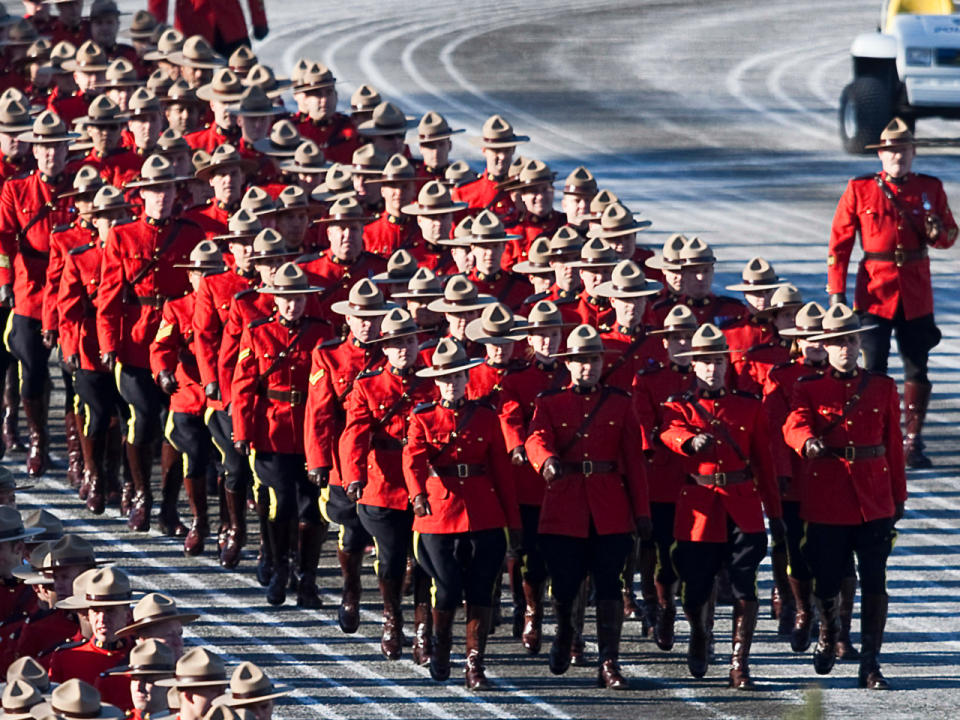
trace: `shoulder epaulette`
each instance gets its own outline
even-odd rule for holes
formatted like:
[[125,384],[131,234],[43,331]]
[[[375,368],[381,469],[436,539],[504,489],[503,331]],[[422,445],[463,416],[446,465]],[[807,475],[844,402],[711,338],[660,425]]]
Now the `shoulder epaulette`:
[[337,347],[345,341],[345,337],[334,337],[327,340],[320,344],[320,348],[330,348]]
[[365,378],[372,377],[379,375],[383,372],[384,368],[383,366],[367,369],[357,375],[356,378],[357,380]]
[[564,388],[554,388],[552,389],[548,389],[540,392],[536,397],[539,398],[543,398],[551,396],[563,392]]
[[234,294],[234,299],[241,299],[249,294],[258,292],[256,288],[246,288],[241,290]]
[[309,253],[303,254],[297,257],[293,262],[297,264],[301,264],[313,261],[320,258],[322,254],[314,252],[315,253]]
[[608,385],[604,388],[610,393],[626,397],[631,397],[631,393],[624,389],[617,386],[612,385]]
[[496,409],[493,404],[489,400],[483,399],[477,399],[473,401],[478,407],[483,407],[491,410],[496,411]]
[[71,248],[67,253],[72,256],[76,256],[81,254],[97,246],[97,242],[90,242],[73,248]]
[[79,647],[86,644],[87,640],[77,640],[64,642],[54,648],[51,652],[55,652],[72,649]]
[[813,380],[822,379],[824,376],[817,374],[808,375],[798,378],[797,378],[796,382],[807,382]]
[[750,398],[756,400],[762,400],[762,395],[754,393],[737,388],[729,389],[729,393],[736,396]]
[[272,316],[268,316],[255,319],[248,324],[248,328],[252,329],[273,321],[274,317]]
[[527,305],[535,303],[545,298],[549,295],[549,292],[545,291],[544,292],[536,293],[529,296],[525,298],[522,302],[523,305]]
[[60,224],[54,227],[51,231],[51,233],[59,233],[64,232],[68,230],[73,227],[73,222],[66,223]]
[[641,369],[637,371],[636,375],[643,375],[655,372],[662,370],[665,366],[664,364],[658,361],[653,360],[649,366]]
[[434,347],[439,343],[439,339],[434,337],[426,340],[417,347],[421,351]]
[[430,401],[426,402],[422,402],[416,405],[413,411],[413,413],[417,414],[425,412],[431,409],[437,405],[436,401]]
[[552,301],[557,305],[567,304],[579,302],[579,298],[578,295],[568,295],[563,298],[559,298]]

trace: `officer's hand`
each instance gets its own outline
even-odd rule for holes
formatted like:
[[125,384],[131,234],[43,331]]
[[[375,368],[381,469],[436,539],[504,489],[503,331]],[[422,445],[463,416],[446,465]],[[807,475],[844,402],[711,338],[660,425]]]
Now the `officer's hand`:
[[898,522],[904,517],[905,507],[905,503],[895,503],[894,523]]
[[934,241],[938,239],[943,230],[943,226],[942,222],[938,216],[934,214],[931,214],[926,217],[925,228],[929,240]]
[[425,493],[419,493],[412,499],[412,506],[413,512],[416,517],[422,517],[432,515],[432,511],[429,502]]
[[174,394],[178,389],[178,384],[173,372],[168,370],[163,370],[158,375],[157,381],[160,388],[165,394],[170,395]]
[[781,517],[776,518],[769,518],[769,526],[772,539],[774,545],[780,545],[785,541],[786,535],[786,525]]
[[842,292],[838,293],[834,293],[830,294],[829,299],[829,304],[831,307],[838,304],[848,305],[847,300],[845,293]]
[[528,459],[523,445],[519,445],[513,449],[510,454],[510,461],[515,466],[527,465]]
[[714,437],[707,433],[700,433],[684,442],[682,448],[687,455],[693,456],[705,451],[714,443]]
[[652,539],[653,529],[652,522],[650,517],[643,516],[636,518],[635,525],[637,534],[640,539],[646,541]]
[[100,359],[102,364],[106,367],[108,371],[113,372],[116,366],[116,352],[108,352],[102,354]]
[[350,501],[357,502],[362,497],[363,489],[363,484],[359,481],[355,481],[348,484],[345,493]]
[[309,470],[308,475],[308,479],[319,488],[323,489],[327,487],[329,483],[329,477],[330,467],[319,467]]
[[220,401],[222,398],[218,381],[214,381],[206,385],[204,389],[205,396],[209,399],[215,401]]
[[246,456],[250,456],[250,446],[248,441],[241,440],[233,443],[235,448],[241,455]]
[[254,26],[253,33],[255,40],[263,40],[268,34],[269,30],[269,26],[263,25],[265,26]]
[[511,528],[507,528],[507,535],[508,551],[515,551],[519,550],[522,544],[521,538],[521,534],[518,530]]
[[46,349],[52,349],[57,344],[58,332],[54,330],[44,330],[41,335],[42,343]]
[[826,448],[824,442],[818,438],[809,438],[804,445],[804,456],[809,459],[819,458],[826,455]]
[[13,307],[14,303],[14,295],[12,285],[8,284],[0,286],[0,306],[7,307]]
[[71,374],[75,373],[80,366],[80,358],[78,354],[73,354],[73,355],[66,357],[63,362],[64,369]]
[[561,461],[556,457],[549,457],[543,464],[541,470],[541,474],[545,481],[549,485],[559,479],[563,473]]

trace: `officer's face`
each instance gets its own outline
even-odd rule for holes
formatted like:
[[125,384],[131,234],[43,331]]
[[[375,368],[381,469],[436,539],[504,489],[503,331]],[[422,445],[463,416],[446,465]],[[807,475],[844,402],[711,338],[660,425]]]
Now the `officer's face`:
[[349,315],[346,318],[347,325],[352,335],[361,343],[366,343],[379,336],[382,316],[365,316],[361,317]]
[[710,293],[713,281],[714,269],[712,264],[701,264],[684,267],[682,270],[681,292],[691,298],[698,299],[705,297]]
[[107,92],[108,97],[118,105],[123,112],[127,110],[130,93],[128,88],[110,88]]
[[618,324],[627,327],[633,327],[641,322],[646,306],[646,300],[644,297],[632,298],[617,298],[615,297],[611,299],[611,305],[616,314],[616,320]]
[[243,195],[244,187],[244,175],[239,167],[234,166],[225,168],[220,171],[215,173],[210,177],[209,182],[213,190],[215,198],[219,201],[228,205],[239,201]]
[[182,135],[194,130],[198,124],[198,119],[199,115],[195,105],[174,103],[167,106],[165,113],[169,127],[177,131]]
[[166,60],[158,60],[157,65],[158,69],[163,70],[174,82],[182,76],[181,67]]
[[263,138],[269,134],[273,118],[270,116],[265,117],[253,116],[240,116],[237,121],[241,129],[243,138],[248,142],[254,142]]
[[39,171],[49,176],[57,176],[64,168],[66,163],[67,153],[67,143],[52,143],[48,144],[33,144],[33,153]]
[[433,168],[438,168],[445,167],[448,163],[450,150],[452,146],[450,138],[432,142],[421,142],[420,147],[421,153],[426,167]]
[[287,242],[289,247],[298,247],[302,245],[303,239],[309,224],[309,217],[306,210],[291,210],[276,214],[276,229],[283,236]]
[[632,259],[636,250],[636,233],[630,233],[630,234],[614,237],[608,240],[620,259]]
[[193,88],[197,88],[202,85],[208,83],[212,78],[213,69],[201,68],[195,68],[182,65],[180,73],[189,86]]
[[323,119],[332,115],[335,113],[338,96],[334,87],[328,87],[310,91],[305,96],[303,104],[305,110],[312,119]]
[[77,576],[84,572],[87,568],[83,566],[67,566],[53,569],[54,590],[60,599],[65,599],[73,595],[73,583]]
[[6,157],[12,158],[19,157],[25,153],[29,145],[16,140],[16,136],[8,133],[0,133],[0,151]]
[[129,121],[128,126],[135,143],[138,148],[149,149],[155,145],[162,131],[162,116],[157,112],[151,112],[139,116]]
[[95,85],[100,84],[104,81],[105,77],[103,72],[91,72],[75,71],[73,74],[75,84],[82,93],[87,93],[91,91]]
[[426,242],[436,243],[449,237],[452,226],[452,213],[444,213],[437,215],[423,215],[417,216],[417,223]]
[[161,694],[165,697],[165,689],[156,687],[150,680],[150,676],[143,676],[139,677],[131,677],[130,686],[131,699],[134,707],[141,711],[141,713],[150,711],[151,708],[161,705],[159,701]]
[[119,29],[119,21],[116,15],[109,13],[90,19],[90,38],[106,49],[115,46],[117,34]]
[[728,365],[727,355],[717,355],[713,356],[703,356],[692,358],[693,369],[699,383],[704,389],[715,390],[722,388],[725,382]]
[[220,686],[214,686],[187,688],[183,689],[180,693],[181,708],[180,713],[180,718],[202,718],[210,708],[214,699],[223,693],[227,684]]
[[905,176],[910,172],[913,160],[915,156],[915,148],[911,145],[898,146],[888,149],[878,150],[878,156],[882,165],[883,172],[890,176],[897,178]]
[[171,620],[143,627],[138,633],[138,643],[148,639],[153,639],[168,646],[172,652],[175,659],[179,659],[183,653],[184,648],[182,622],[174,620]]
[[579,272],[582,284],[587,293],[592,296],[596,288],[602,283],[610,280],[612,269],[608,268],[596,268],[592,269],[580,268]]
[[551,262],[554,272],[555,282],[561,290],[571,291],[579,286],[579,275],[573,267],[566,261],[556,260]]
[[15,492],[11,490],[0,490],[0,506],[6,506],[16,508]]
[[794,307],[785,307],[776,312],[773,319],[773,323],[778,331],[794,327],[798,308]]
[[474,257],[475,265],[478,271],[485,274],[493,274],[497,272],[501,269],[501,261],[506,247],[504,243],[494,242],[496,243],[484,243],[471,246],[471,252]]
[[15,569],[21,566],[24,554],[25,546],[22,540],[0,542],[0,577],[5,578],[11,577],[11,572]]
[[530,334],[527,339],[529,345],[539,360],[544,361],[558,352],[562,339],[562,334],[560,328],[551,328],[536,331]]
[[245,272],[250,269],[251,265],[252,244],[244,242],[229,242],[228,249],[231,254],[238,269]]
[[111,150],[119,146],[121,135],[121,126],[117,125],[103,126],[99,126],[89,125],[87,129],[88,134],[96,150],[103,152]]
[[141,189],[140,193],[144,203],[144,214],[148,217],[156,219],[163,219],[169,217],[172,212],[173,206],[176,196],[176,189],[174,185],[169,183],[152,188],[147,188]]
[[327,232],[331,253],[340,260],[349,262],[355,260],[363,249],[362,230],[362,224],[354,222],[345,223],[329,223]]
[[275,301],[277,309],[277,313],[280,318],[289,322],[296,322],[302,317],[306,308],[307,299],[305,295],[298,294],[296,295],[281,295],[275,296]]
[[466,371],[461,371],[436,378],[435,382],[437,386],[441,399],[450,402],[457,402],[465,395],[468,378]]
[[42,607],[51,608],[55,605],[58,599],[56,593],[53,591],[52,586],[38,584],[33,586],[33,589]]
[[372,184],[368,182],[368,176],[361,174],[353,174],[352,179],[354,190],[356,191],[358,201],[368,205],[372,205],[379,201],[381,190],[379,184]]
[[527,278],[534,290],[535,294],[546,292],[549,290],[553,282],[553,277],[548,274],[529,274]]
[[211,100],[209,104],[214,117],[215,124],[221,128],[228,129],[235,127],[236,123],[236,118],[230,114],[228,105],[219,101]]
[[798,347],[804,360],[809,363],[816,364],[822,363],[826,361],[828,357],[827,352],[822,342],[818,341],[812,341],[802,338],[798,339]]
[[503,365],[509,361],[513,354],[513,342],[501,344],[495,344],[489,343],[485,344],[485,351],[487,360],[491,363],[499,365]]
[[390,366],[399,369],[406,369],[411,367],[416,363],[418,356],[418,340],[415,334],[384,343],[383,348],[383,352]]
[[267,259],[255,262],[254,266],[260,276],[261,282],[266,285],[272,284],[276,271],[280,263],[280,259]]
[[548,183],[541,183],[523,190],[520,194],[522,203],[527,212],[539,217],[543,217],[549,214],[552,210],[554,198],[554,189],[552,185]]
[[103,607],[88,608],[87,615],[95,637],[102,642],[113,642],[117,631],[129,623],[131,616],[130,608],[124,605]]
[[412,299],[407,299],[405,306],[419,327],[424,328],[429,328],[438,325],[442,320],[442,315],[433,311],[428,309],[428,303]]
[[824,341],[824,346],[827,353],[830,365],[837,370],[843,372],[849,372],[856,368],[861,346],[861,338],[859,334],[851,334],[849,335],[841,336]]
[[450,248],[451,256],[457,268],[458,272],[463,273],[467,273],[471,272],[474,266],[474,256],[470,251],[469,247],[456,246]]
[[466,326],[473,320],[480,317],[481,311],[477,310],[470,310],[468,311],[453,313],[445,313],[445,317],[450,335],[455,338],[462,341],[465,339]]
[[273,700],[267,700],[247,707],[257,720],[272,720]]
[[775,291],[771,290],[765,290],[749,292],[744,292],[744,297],[747,304],[753,311],[758,312],[769,308],[771,299]]
[[513,147],[507,148],[484,148],[482,151],[487,163],[486,169],[488,173],[492,174],[498,177],[503,176],[508,170],[513,159],[514,151]]
[[590,356],[574,358],[566,361],[566,365],[572,381],[574,385],[581,386],[591,387],[595,385],[599,382],[603,366],[603,360],[601,355],[590,355]]
[[670,361],[682,366],[686,366],[690,364],[690,357],[677,357],[678,354],[689,351],[690,343],[693,333],[692,332],[674,332],[668,333],[663,336],[663,345],[667,352]]
[[405,146],[405,134],[392,134],[394,135],[373,136],[372,143],[375,148],[383,154],[389,157],[395,154],[403,153]]
[[69,27],[75,27],[81,20],[82,0],[74,0],[70,2],[63,2],[56,5],[59,19]]
[[564,193],[561,198],[561,210],[566,214],[568,223],[575,226],[581,225],[581,217],[588,212],[589,200],[585,195],[568,194]]
[[678,293],[682,290],[683,275],[682,272],[675,270],[663,269],[662,271],[666,287],[671,291]]
[[385,208],[388,213],[395,215],[400,215],[401,208],[415,199],[415,184],[405,182],[394,184],[392,183],[382,184],[380,188],[381,196],[383,199]]

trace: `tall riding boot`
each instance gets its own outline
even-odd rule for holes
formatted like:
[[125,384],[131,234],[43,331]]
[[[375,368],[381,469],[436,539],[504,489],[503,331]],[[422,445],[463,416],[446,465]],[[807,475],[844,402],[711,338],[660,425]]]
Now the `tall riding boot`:
[[587,665],[585,654],[585,642],[583,638],[586,608],[589,600],[590,585],[588,576],[583,582],[573,604],[573,637],[570,648],[570,663],[576,667],[582,667]]
[[510,586],[512,602],[512,631],[514,639],[520,639],[523,631],[525,608],[522,574],[522,558],[511,554],[506,557],[506,568]]
[[220,558],[220,565],[227,569],[234,569],[239,563],[241,552],[246,540],[246,506],[243,496],[235,490],[225,489],[226,507],[230,525],[227,537],[221,549]]
[[282,605],[285,601],[290,568],[289,564],[290,520],[266,520],[267,531],[272,552],[272,572],[267,589],[267,601],[272,605]]
[[891,689],[889,683],[883,675],[880,668],[879,658],[887,616],[888,604],[888,596],[884,594],[861,594],[861,641],[860,664],[858,676],[858,684],[860,688],[879,690]]
[[778,620],[778,634],[782,636],[791,635],[795,620],[796,607],[793,601],[793,594],[789,584],[788,575],[788,562],[786,545],[774,546],[771,553],[774,586],[771,597],[771,605],[772,617]]
[[106,450],[103,466],[103,472],[105,476],[106,500],[106,505],[115,507],[120,504],[122,495],[122,484],[121,475],[123,471],[124,460],[123,437],[121,424],[118,418],[113,417],[106,432]]
[[397,660],[401,657],[403,640],[403,622],[401,604],[402,579],[379,579],[379,587],[383,603],[383,623],[380,647],[383,654],[388,660]]
[[477,691],[485,691],[494,689],[492,685],[485,676],[484,657],[492,608],[472,605],[468,603],[466,607],[465,651],[466,655],[465,672],[465,686],[468,690]]
[[433,651],[433,627],[430,600],[431,579],[422,568],[414,564],[412,575],[413,591],[415,607],[415,629],[412,653],[415,664],[423,666],[429,664]]
[[267,489],[261,486],[256,493],[256,508],[260,533],[260,542],[257,561],[256,576],[259,584],[264,587],[269,586],[273,574],[274,564],[274,554],[272,549],[271,536],[269,529],[269,506]]
[[416,561],[412,553],[409,553],[407,559],[402,588],[402,596],[406,597],[414,593],[414,574],[416,566]]
[[616,690],[625,690],[629,688],[629,683],[621,674],[618,662],[620,641],[624,612],[623,602],[616,600],[598,600],[596,606],[597,635],[599,662],[597,687]]
[[296,523],[290,523],[290,557],[289,559],[291,570],[288,581],[288,592],[297,592],[299,588],[299,580],[300,576],[299,569],[300,565],[298,528]]
[[4,409],[2,423],[3,442],[7,453],[21,453],[27,451],[18,433],[18,423],[21,400],[19,389],[19,374],[17,362],[11,361],[4,378]]
[[[161,474],[160,478],[161,500],[158,516],[158,523],[160,531],[168,537],[183,537],[187,535],[187,530],[179,516],[178,507],[180,488],[184,484],[182,455],[168,442],[163,442],[161,449]],[[187,495],[191,505],[191,510],[195,508],[188,485]],[[199,554],[194,552],[186,552],[190,555]]]
[[837,643],[836,655],[838,659],[847,660],[860,660],[860,654],[851,641],[850,634],[852,617],[857,585],[856,574],[843,578],[841,586],[839,615],[841,625]]
[[565,674],[570,665],[575,631],[574,624],[574,609],[572,605],[567,605],[555,600],[555,613],[557,629],[549,654],[549,668],[552,674],[557,675]]
[[216,484],[218,499],[218,508],[219,520],[217,534],[218,553],[222,555],[224,546],[226,543],[230,528],[230,524],[226,498],[226,490],[225,477],[219,474],[216,479]]
[[522,584],[525,601],[524,625],[522,632],[522,644],[529,654],[535,655],[540,652],[542,644],[542,625],[544,610],[544,582],[532,583],[524,578]]
[[452,644],[452,628],[456,611],[450,611],[434,609],[432,613],[434,630],[435,634],[433,652],[430,662],[430,673],[433,680],[440,682],[446,681],[450,674],[450,656]]
[[683,608],[690,627],[687,657],[688,669],[691,675],[696,678],[701,678],[705,676],[708,666],[708,645],[709,641],[707,623],[708,603],[694,609]]
[[904,445],[904,453],[906,465],[910,468],[921,469],[932,467],[932,462],[924,453],[925,445],[922,438],[922,431],[932,389],[930,385],[911,382],[906,382],[904,386],[903,399],[905,422]]
[[67,479],[71,487],[78,488],[82,481],[84,466],[77,415],[72,408],[66,408],[64,414],[65,438],[68,458]]
[[[621,573],[622,601],[625,619],[633,620],[641,616],[641,609],[638,604],[634,588],[634,583],[639,551],[638,542],[635,538],[628,554]],[[646,635],[646,626],[643,627],[642,635]]]
[[128,443],[126,447],[128,464],[135,492],[131,504],[127,522],[128,526],[131,530],[144,532],[149,530],[150,524],[150,516],[153,500],[151,484],[151,473],[153,458],[153,445],[149,443],[135,445]]
[[41,477],[47,469],[49,438],[47,432],[47,404],[45,395],[33,398],[22,398],[22,403],[30,434],[30,444],[26,464],[27,474],[31,477]]
[[81,436],[81,442],[84,447],[84,454],[88,457],[87,468],[87,480],[89,487],[86,499],[86,507],[96,515],[103,514],[105,509],[106,489],[106,479],[103,471],[107,445],[107,437],[105,432],[96,432]]
[[719,590],[719,582],[715,582],[714,587],[706,606],[706,619],[705,623],[707,639],[707,653],[710,662],[715,661],[716,657],[715,650],[715,642],[714,628],[715,614]]
[[186,534],[184,541],[184,553],[189,556],[196,556],[202,554],[204,550],[204,543],[210,532],[209,523],[207,488],[205,477],[201,476],[184,477],[184,482],[187,496],[193,517],[189,530]]
[[351,634],[356,632],[360,623],[359,607],[362,588],[361,579],[361,573],[363,558],[363,552],[348,552],[338,548],[338,556],[343,582],[342,598],[338,612],[338,620],[340,628],[344,633]]
[[755,690],[756,688],[750,676],[749,665],[749,656],[759,609],[759,602],[755,600],[736,599],[733,606],[734,614],[733,648],[729,678],[729,687],[739,690]]
[[802,581],[788,575],[788,580],[796,609],[793,629],[791,635],[791,647],[794,652],[806,652],[811,642],[811,630],[814,616],[811,599],[811,581]]
[[652,637],[657,623],[657,616],[658,600],[654,576],[656,564],[656,551],[654,545],[646,546],[641,543],[638,558],[638,563],[641,569],[640,585],[642,602],[641,615],[641,633],[643,637]]
[[658,648],[665,651],[670,651],[674,643],[674,632],[676,612],[676,606],[675,602],[677,583],[665,584],[656,580],[655,585],[657,596],[658,606],[657,623],[655,628],[654,637]]
[[820,617],[820,625],[818,641],[813,654],[813,662],[816,673],[823,675],[830,673],[835,663],[837,639],[840,631],[839,609],[840,601],[839,596],[827,599],[815,598]]
[[309,609],[317,609],[321,607],[322,603],[317,591],[316,577],[324,534],[322,526],[314,523],[300,522],[298,526],[299,552],[299,570],[300,580],[297,592],[297,606]]

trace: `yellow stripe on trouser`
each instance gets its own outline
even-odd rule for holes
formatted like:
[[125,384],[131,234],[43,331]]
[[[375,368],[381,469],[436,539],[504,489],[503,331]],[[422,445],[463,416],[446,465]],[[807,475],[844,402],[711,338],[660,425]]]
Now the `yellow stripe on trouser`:
[[343,539],[345,535],[346,530],[345,526],[341,525],[340,524],[338,534],[338,550],[344,550],[344,546]]
[[[422,565],[420,558],[420,547],[421,533],[418,531],[414,531],[413,534],[412,546],[414,557],[418,565]],[[437,585],[435,579],[431,578],[431,586],[430,590],[431,600],[431,607],[436,608]]]
[[374,568],[375,576],[379,577],[379,559],[380,553],[379,548],[379,544],[375,536],[373,539],[374,543],[375,551],[375,555]]
[[187,453],[182,450],[174,441],[172,436],[175,425],[174,424],[173,411],[168,411],[166,422],[164,429],[164,436],[168,443],[181,454],[182,466],[182,472],[184,477],[188,477],[189,463],[189,459]]
[[[217,441],[214,433],[210,432],[211,442],[220,454],[221,458],[221,464],[226,463],[226,451]],[[204,424],[209,428],[215,410],[211,407],[206,407],[204,413]]]
[[255,459],[256,451],[252,449],[249,458],[249,463],[253,478],[253,489],[255,500],[258,506],[262,503],[260,496],[261,488],[266,488],[268,495],[268,513],[267,517],[268,521],[275,521],[277,517],[278,507],[278,501],[274,489],[263,483],[256,471],[255,466]]
[[[11,310],[8,315],[3,334],[3,342],[9,354],[13,355],[13,351],[10,342],[10,336],[12,331],[14,312]],[[13,361],[16,363],[17,368],[18,382],[18,387],[22,396],[23,392],[23,377],[22,364],[14,357]]]
[[84,420],[83,425],[83,434],[88,436],[90,433],[90,427],[91,417],[92,411],[90,405],[79,402],[79,395],[78,398],[78,406],[82,406],[84,410],[83,416]]
[[[133,404],[125,400],[127,403],[130,413],[127,423],[127,440],[128,444],[135,444],[136,438],[135,428],[136,418],[136,410]],[[118,361],[115,366],[114,371],[114,377],[118,392],[122,395],[120,388],[120,380],[122,372],[122,364]]]
[[[321,514],[328,524],[333,522],[329,516],[327,510],[327,504],[330,498],[330,486],[328,485],[320,491],[318,498],[318,505]],[[342,540],[343,528],[341,525],[340,537],[341,539],[339,547],[343,550]]]

